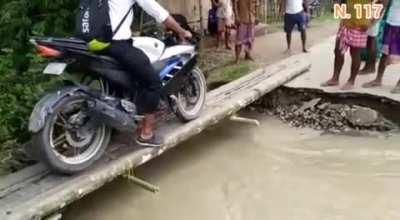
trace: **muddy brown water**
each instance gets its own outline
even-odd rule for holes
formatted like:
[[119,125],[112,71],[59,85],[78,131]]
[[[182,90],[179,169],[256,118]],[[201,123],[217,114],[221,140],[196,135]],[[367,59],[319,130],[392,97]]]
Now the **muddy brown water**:
[[164,155],[139,168],[136,173],[141,177],[161,187],[161,192],[157,194],[150,193],[123,179],[117,180],[69,207],[64,214],[66,220],[123,220],[127,219],[158,220],[172,219],[177,220],[264,220],[268,219],[289,220],[339,220],[343,219],[356,220],[400,220],[400,135],[387,136],[382,134],[367,136],[325,135],[310,129],[294,129],[273,118],[257,114],[250,114],[262,122],[261,127],[231,122],[225,122],[205,132]]

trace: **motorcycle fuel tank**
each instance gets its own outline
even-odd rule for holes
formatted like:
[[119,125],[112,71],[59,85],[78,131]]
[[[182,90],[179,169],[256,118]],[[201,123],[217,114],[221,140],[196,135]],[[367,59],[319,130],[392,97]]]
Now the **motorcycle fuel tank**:
[[165,49],[165,44],[161,41],[157,39],[148,37],[134,37],[132,38],[133,42],[133,46],[140,49],[147,55],[151,62],[152,63],[153,63],[159,60],[161,56],[162,56]]

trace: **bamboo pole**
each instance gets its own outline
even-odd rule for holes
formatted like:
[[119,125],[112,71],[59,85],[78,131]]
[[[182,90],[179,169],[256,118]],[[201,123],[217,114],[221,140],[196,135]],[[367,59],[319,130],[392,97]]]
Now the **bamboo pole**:
[[267,24],[268,22],[268,0],[264,0],[264,23]]
[[200,32],[201,37],[205,36],[204,35],[204,25],[203,10],[203,0],[198,0],[199,8],[199,13],[200,19],[199,17],[200,23],[201,34]]

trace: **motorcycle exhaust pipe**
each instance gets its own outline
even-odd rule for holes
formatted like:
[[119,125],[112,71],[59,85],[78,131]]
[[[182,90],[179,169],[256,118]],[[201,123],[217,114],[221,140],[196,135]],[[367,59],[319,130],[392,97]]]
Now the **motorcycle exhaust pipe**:
[[134,132],[138,127],[137,123],[140,118],[132,115],[136,115],[136,113],[129,113],[125,111],[118,108],[117,105],[113,106],[106,102],[101,100],[95,99],[96,100],[91,100],[87,102],[88,112],[91,116],[93,116],[98,123],[103,123],[122,132]]

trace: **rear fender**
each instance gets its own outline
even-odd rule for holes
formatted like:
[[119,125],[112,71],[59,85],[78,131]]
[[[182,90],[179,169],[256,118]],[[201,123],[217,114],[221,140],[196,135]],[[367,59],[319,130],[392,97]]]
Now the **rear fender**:
[[85,92],[87,91],[87,89],[83,87],[75,86],[69,86],[55,92],[45,95],[35,106],[32,113],[31,114],[29,122],[29,131],[33,133],[37,133],[39,132],[44,128],[47,117],[54,112],[54,109],[57,103],[63,99],[65,97],[70,96],[80,91]]

